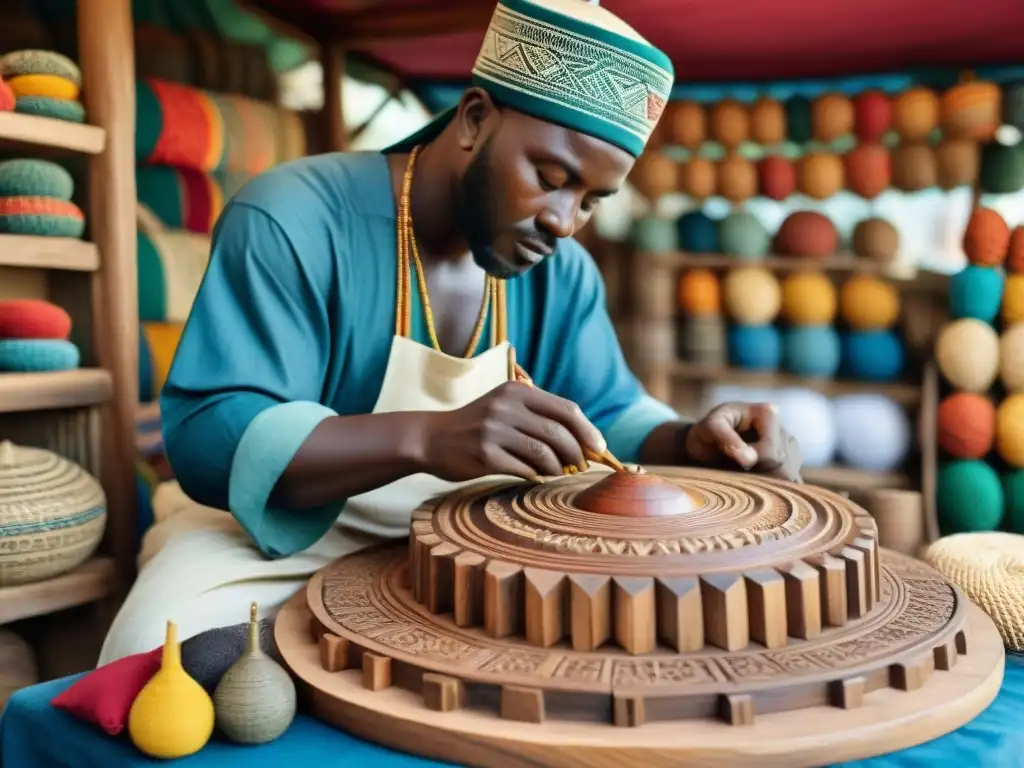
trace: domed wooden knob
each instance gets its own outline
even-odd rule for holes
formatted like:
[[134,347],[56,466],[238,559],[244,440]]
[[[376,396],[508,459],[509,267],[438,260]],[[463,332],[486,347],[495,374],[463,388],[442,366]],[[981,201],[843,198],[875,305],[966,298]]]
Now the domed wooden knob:
[[613,472],[579,493],[573,501],[573,505],[590,513],[633,517],[663,517],[688,513],[701,506],[696,498],[674,483],[659,476],[641,471]]

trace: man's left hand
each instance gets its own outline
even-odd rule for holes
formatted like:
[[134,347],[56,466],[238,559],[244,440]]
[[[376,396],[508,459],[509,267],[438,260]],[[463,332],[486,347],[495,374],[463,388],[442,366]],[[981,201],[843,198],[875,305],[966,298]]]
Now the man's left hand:
[[802,482],[801,474],[802,458],[797,441],[782,427],[778,409],[772,404],[751,404],[736,402],[717,406],[701,420],[686,430],[684,451],[690,464],[723,469],[741,469],[795,482]]

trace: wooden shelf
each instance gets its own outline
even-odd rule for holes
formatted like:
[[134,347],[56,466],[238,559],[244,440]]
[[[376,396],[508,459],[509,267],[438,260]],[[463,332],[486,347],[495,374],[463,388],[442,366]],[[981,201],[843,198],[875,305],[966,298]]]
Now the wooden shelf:
[[106,133],[102,128],[67,121],[3,111],[0,115],[0,145],[35,146],[66,152],[73,152],[89,154],[99,154],[104,150],[106,143]]
[[0,235],[0,266],[77,271],[96,271],[99,267],[99,253],[95,244],[72,238],[36,236],[8,235]]
[[810,389],[831,397],[863,393],[883,395],[903,405],[913,406],[919,404],[921,397],[921,387],[915,384],[862,381],[849,381],[829,379],[800,377],[779,372],[764,372],[727,367],[709,366],[678,362],[672,367],[672,374],[676,379],[700,382],[716,382],[757,387],[794,387]]
[[106,403],[112,397],[113,387],[111,374],[103,369],[85,369],[39,373],[0,373],[0,413],[22,412],[91,406]]
[[867,489],[911,489],[915,487],[913,479],[907,474],[900,472],[877,472],[841,466],[832,466],[819,468],[804,468],[801,473],[805,483],[824,487],[832,490]]
[[0,588],[0,625],[24,619],[48,614],[97,601],[111,594],[115,585],[113,558],[95,557],[70,572],[42,582]]

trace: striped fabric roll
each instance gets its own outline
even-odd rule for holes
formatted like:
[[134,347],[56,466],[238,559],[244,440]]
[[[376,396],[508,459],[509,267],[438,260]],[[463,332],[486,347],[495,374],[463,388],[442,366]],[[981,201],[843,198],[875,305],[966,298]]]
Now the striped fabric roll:
[[140,320],[147,322],[186,322],[204,275],[209,260],[210,236],[164,225],[150,208],[140,203],[137,207],[138,242],[137,263]]

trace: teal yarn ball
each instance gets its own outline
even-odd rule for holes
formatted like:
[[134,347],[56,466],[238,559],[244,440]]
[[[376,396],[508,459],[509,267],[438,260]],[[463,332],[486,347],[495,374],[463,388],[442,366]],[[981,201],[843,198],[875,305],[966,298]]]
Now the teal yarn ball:
[[950,462],[941,466],[938,473],[936,493],[940,531],[942,535],[966,532],[997,530],[1004,515],[1004,492],[998,476],[993,468],[981,460],[959,460]]
[[17,98],[14,110],[18,113],[63,120],[68,122],[85,123],[85,110],[81,102],[69,100],[37,96]]
[[1005,475],[1002,480],[1005,502],[1005,513],[1004,528],[1013,533],[1024,534],[1024,470],[1017,470]]
[[14,159],[0,163],[0,197],[36,196],[53,198],[69,202],[74,192],[74,182],[70,173],[60,165],[49,161],[33,159]]
[[848,378],[864,381],[892,381],[898,378],[903,371],[905,360],[905,353],[902,342],[892,329],[866,331],[847,331],[842,338],[842,372]]
[[653,216],[646,216],[633,221],[632,234],[632,240],[635,247],[641,251],[659,253],[676,251],[678,244],[677,229],[673,221]]
[[142,162],[147,161],[152,154],[156,147],[163,129],[164,117],[161,106],[152,87],[145,78],[138,77],[135,84],[136,104],[135,148],[136,159]]
[[795,375],[814,378],[834,376],[840,365],[840,341],[838,333],[832,326],[790,326],[782,333],[782,368]]
[[721,221],[719,227],[719,233],[720,249],[722,253],[753,259],[763,257],[769,250],[771,238],[767,229],[754,215],[744,212],[732,213]]
[[998,315],[1002,299],[1005,279],[1001,271],[991,267],[971,264],[949,279],[948,300],[951,319],[972,318],[991,324]]
[[153,401],[157,394],[155,386],[152,356],[146,335],[141,327],[138,329],[139,351],[138,363],[139,367],[139,402],[145,403]]
[[137,231],[137,293],[139,321],[144,322],[167,322],[167,288],[163,262],[150,236],[140,227]]
[[812,115],[812,105],[810,100],[801,96],[795,96],[785,101],[785,106],[787,129],[787,137],[791,142],[801,145],[811,141],[813,136]]
[[0,215],[0,233],[21,235],[54,237],[81,238],[85,229],[85,223],[82,219],[46,214],[29,214],[25,215],[12,215],[8,216]]
[[781,339],[778,329],[773,325],[732,325],[728,332],[728,350],[731,364],[739,368],[754,370],[776,370],[779,366],[781,355]]
[[80,361],[80,353],[76,345],[67,340],[22,340],[0,340],[0,371],[15,372],[46,372],[68,370],[78,368]]
[[700,211],[692,211],[681,216],[677,222],[679,248],[683,251],[690,253],[705,254],[716,254],[720,252],[718,223]]
[[184,223],[184,213],[183,192],[176,169],[168,166],[141,166],[136,168],[137,200],[153,211],[161,222],[169,227],[181,228]]

